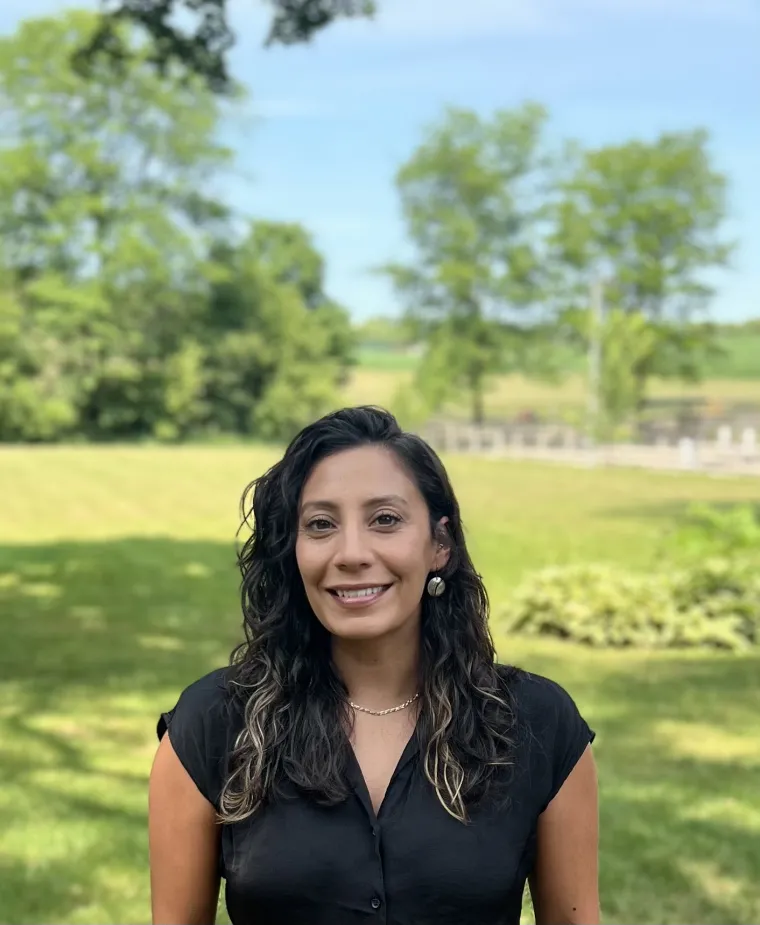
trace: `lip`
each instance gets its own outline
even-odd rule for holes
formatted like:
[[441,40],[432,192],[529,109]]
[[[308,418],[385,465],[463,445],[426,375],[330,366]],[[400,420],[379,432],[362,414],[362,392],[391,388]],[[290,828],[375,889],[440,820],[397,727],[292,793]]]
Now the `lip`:
[[[383,597],[393,585],[383,585],[363,584],[361,585],[347,585],[339,586],[328,589],[333,600],[340,606],[350,610],[357,609],[362,609],[370,606]],[[342,597],[336,593],[340,590],[347,590],[358,591],[374,587],[382,588],[379,591],[371,595],[366,595],[359,597]]]

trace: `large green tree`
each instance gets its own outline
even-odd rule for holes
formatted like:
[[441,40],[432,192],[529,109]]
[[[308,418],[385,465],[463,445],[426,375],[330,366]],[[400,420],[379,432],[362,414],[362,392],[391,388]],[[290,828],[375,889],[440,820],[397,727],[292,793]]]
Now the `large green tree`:
[[649,324],[650,332],[637,338],[638,348],[631,352],[621,351],[616,339],[622,330],[640,329],[638,322],[625,327],[621,320],[602,329],[611,340],[607,347],[629,361],[638,403],[642,398],[650,376],[697,378],[711,345],[712,329],[702,316],[714,292],[705,272],[727,264],[732,246],[720,235],[726,212],[726,177],[713,165],[706,131],[664,133],[652,142],[636,141],[578,152],[569,161],[557,204],[552,250],[560,270],[558,295],[568,328],[586,347],[591,329],[588,319],[588,292],[594,278],[603,280],[606,311],[641,316]]
[[385,267],[406,305],[407,319],[415,324],[427,347],[417,383],[434,409],[454,394],[469,394],[473,421],[484,419],[484,395],[488,374],[504,368],[506,361],[518,366],[538,311],[543,282],[540,233],[544,202],[545,167],[541,133],[547,116],[541,106],[527,104],[516,110],[497,112],[490,120],[465,109],[450,109],[396,175],[402,210],[414,251],[413,263]]
[[[231,156],[216,138],[222,104],[201,78],[176,67],[160,76],[148,59],[150,52],[133,34],[129,64],[120,75],[102,61],[95,80],[87,80],[71,69],[71,55],[97,29],[97,18],[83,11],[25,23],[15,35],[0,40],[0,99],[7,119],[0,159],[0,440],[48,440],[78,433],[92,438],[152,436],[174,438],[227,426],[216,421],[234,421],[234,430],[278,435],[307,420],[320,395],[324,406],[345,369],[351,346],[345,313],[323,294],[323,261],[300,226],[257,223],[241,244],[223,205],[207,193]],[[241,379],[259,377],[261,388],[235,387],[247,405],[244,417],[223,414],[226,397],[218,385],[225,340],[231,358],[241,353],[236,333],[258,330],[263,351],[245,358],[258,366],[238,367]],[[235,273],[245,297],[245,324],[219,299],[219,287]],[[289,406],[266,399],[272,382],[291,376]],[[249,294],[244,291],[249,278],[257,282]],[[253,407],[268,400],[268,410]],[[237,271],[243,261],[248,277]]]
[[213,250],[217,270],[203,325],[207,333],[206,372],[203,399],[206,416],[205,429],[253,434],[276,439],[288,439],[305,423],[321,414],[337,401],[336,386],[340,384],[353,359],[354,338],[347,312],[330,299],[324,291],[321,257],[314,247],[309,236],[299,225],[264,222],[252,224],[248,236],[235,247],[224,241]]
[[[229,0],[101,0],[101,15],[97,30],[86,44],[78,48],[74,59],[81,72],[89,73],[94,59],[106,60],[118,68],[123,67],[132,55],[132,50],[124,40],[120,25],[125,22],[140,25],[150,42],[150,59],[161,72],[175,63],[202,77],[214,91],[225,93],[233,86],[227,69],[226,56],[235,39],[228,20]],[[373,0],[264,0],[273,11],[266,43],[291,44],[308,41],[316,33],[339,18],[373,15],[375,5]]]
[[[0,39],[0,98],[5,116],[4,143],[0,152],[0,266],[24,313],[20,321],[24,354],[14,392],[39,398],[40,407],[56,407],[56,420],[100,432],[127,433],[148,429],[160,416],[162,368],[201,300],[204,279],[202,255],[214,223],[224,217],[224,209],[197,191],[208,188],[207,179],[227,163],[230,153],[215,140],[220,104],[200,80],[175,73],[159,77],[136,48],[129,70],[120,75],[99,63],[96,81],[85,81],[71,69],[71,54],[94,33],[98,21],[90,12],[74,11],[62,17],[24,21],[15,35]],[[6,427],[5,437],[33,438],[27,424],[22,432]],[[39,437],[50,436],[50,427],[41,428]]]

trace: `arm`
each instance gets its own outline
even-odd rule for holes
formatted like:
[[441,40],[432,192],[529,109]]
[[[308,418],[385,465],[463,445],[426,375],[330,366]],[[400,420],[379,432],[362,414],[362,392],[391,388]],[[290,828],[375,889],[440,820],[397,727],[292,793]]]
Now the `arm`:
[[592,751],[589,745],[554,798],[538,819],[536,862],[529,880],[537,925],[599,925],[600,919],[598,888],[598,799],[596,771]]
[[149,844],[153,925],[214,925],[219,893],[218,855],[220,848],[220,831],[214,807],[199,791],[175,753],[167,733],[160,742],[150,775],[149,794]]

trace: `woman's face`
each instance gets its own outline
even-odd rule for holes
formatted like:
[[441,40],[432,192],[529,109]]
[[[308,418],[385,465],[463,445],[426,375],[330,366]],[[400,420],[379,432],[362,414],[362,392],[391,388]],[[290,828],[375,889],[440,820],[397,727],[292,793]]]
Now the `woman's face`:
[[332,635],[349,639],[378,638],[419,620],[421,599],[430,572],[442,568],[449,554],[431,535],[430,515],[422,495],[391,451],[372,446],[347,450],[326,458],[316,465],[302,489],[296,555],[309,603],[318,619]]

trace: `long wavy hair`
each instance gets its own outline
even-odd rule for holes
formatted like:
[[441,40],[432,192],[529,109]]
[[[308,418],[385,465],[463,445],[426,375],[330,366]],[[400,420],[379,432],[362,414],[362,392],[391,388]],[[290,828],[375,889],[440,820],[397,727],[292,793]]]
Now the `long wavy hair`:
[[[330,635],[311,610],[297,565],[295,550],[301,492],[314,466],[325,457],[359,446],[377,445],[393,452],[415,483],[428,507],[432,534],[449,548],[448,562],[439,574],[446,580],[446,592],[438,598],[423,596],[421,619],[420,701],[416,732],[426,776],[446,811],[462,822],[468,822],[468,813],[504,775],[499,772],[513,764],[515,713],[509,671],[497,665],[488,623],[488,597],[467,551],[458,503],[441,460],[421,437],[403,431],[389,412],[371,407],[355,407],[335,412],[306,427],[290,444],[281,460],[246,488],[241,502],[242,526],[251,532],[238,553],[246,640],[231,652],[230,691],[245,720],[229,757],[228,773],[220,798],[220,821],[240,822],[294,786],[322,804],[333,805],[349,796],[346,772],[352,718],[346,688],[332,665]],[[442,532],[436,527],[442,517],[449,518]]]

